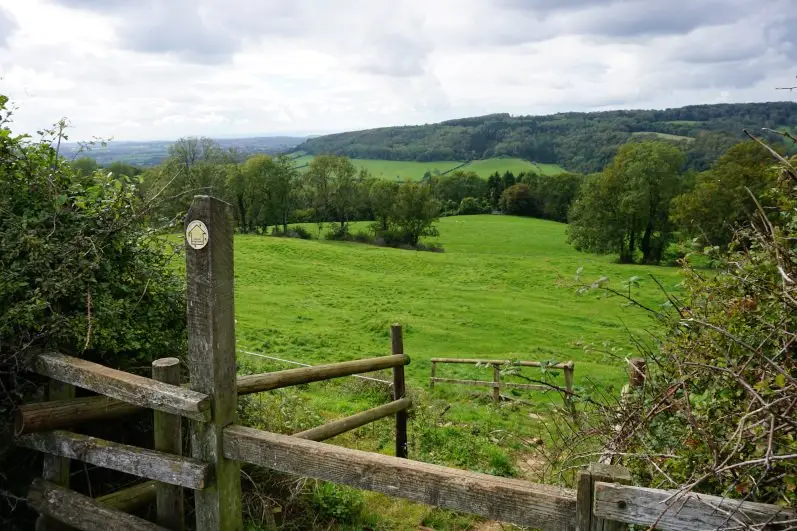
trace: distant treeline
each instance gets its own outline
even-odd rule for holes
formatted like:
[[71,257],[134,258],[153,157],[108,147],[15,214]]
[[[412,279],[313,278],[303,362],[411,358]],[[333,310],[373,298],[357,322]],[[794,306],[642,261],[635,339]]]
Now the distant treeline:
[[[532,171],[495,173],[485,179],[463,168],[440,176],[427,173],[421,181],[398,183],[375,177],[343,155],[318,155],[301,171],[289,155],[251,155],[223,148],[209,138],[181,139],[169,148],[169,156],[161,165],[144,170],[117,162],[104,170],[138,183],[136,189],[159,222],[180,219],[195,194],[209,194],[226,199],[234,208],[238,232],[276,234],[310,238],[310,231],[301,224],[316,224],[318,238],[347,239],[418,248],[421,238],[437,235],[434,224],[440,216],[497,213],[534,217],[569,223],[568,238],[580,250],[619,255],[623,262],[659,263],[674,243],[692,238],[706,246],[724,247],[732,240],[735,229],[751,217],[757,207],[752,193],[765,208],[769,207],[766,191],[777,185],[769,153],[754,141],[741,142],[728,149],[704,172],[689,170],[684,146],[661,140],[636,139],[623,145],[601,173],[540,175]],[[99,169],[95,160],[81,157],[71,165],[83,175]],[[351,234],[350,221],[373,221],[369,233]]]
[[538,162],[559,164],[570,171],[588,173],[599,171],[609,164],[619,148],[634,136],[646,133],[669,135],[666,140],[678,143],[684,152],[686,168],[703,171],[726,150],[743,139],[742,130],[749,127],[759,131],[761,127],[777,128],[797,123],[797,103],[775,102],[768,103],[698,105],[666,110],[636,110],[581,113],[563,113],[545,116],[511,116],[507,114],[495,114],[419,126],[390,127],[327,135],[308,140],[295,148],[313,154],[330,153],[355,158],[422,161],[471,160],[502,156],[517,157]]

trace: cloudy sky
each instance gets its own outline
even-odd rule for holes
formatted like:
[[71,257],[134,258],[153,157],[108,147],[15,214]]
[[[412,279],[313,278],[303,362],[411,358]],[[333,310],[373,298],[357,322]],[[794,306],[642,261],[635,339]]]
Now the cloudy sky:
[[773,89],[797,84],[797,0],[142,0],[0,0],[0,90],[17,104],[15,130],[32,132],[66,115],[74,126],[72,138],[171,139],[184,135],[239,136],[274,133],[320,133],[390,125],[426,123],[486,113],[543,114],[561,111],[625,108],[661,108],[701,103],[796,100],[797,94]]

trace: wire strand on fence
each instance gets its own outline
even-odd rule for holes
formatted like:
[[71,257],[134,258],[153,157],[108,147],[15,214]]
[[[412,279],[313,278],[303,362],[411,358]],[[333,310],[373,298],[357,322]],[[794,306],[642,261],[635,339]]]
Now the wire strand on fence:
[[[313,365],[298,362],[293,360],[289,360],[270,356],[260,353],[248,351],[242,349],[238,349],[238,352],[268,359],[285,363],[292,364],[300,366],[309,367]],[[371,377],[359,375],[350,375],[356,378],[387,384],[388,386],[392,386],[394,382],[379,379]]]

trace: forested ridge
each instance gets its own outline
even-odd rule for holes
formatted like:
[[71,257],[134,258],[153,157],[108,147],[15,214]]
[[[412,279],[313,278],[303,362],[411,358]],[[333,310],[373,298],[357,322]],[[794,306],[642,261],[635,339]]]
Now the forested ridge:
[[688,169],[704,170],[732,145],[742,140],[742,129],[779,128],[797,123],[797,103],[789,102],[760,103],[697,105],[661,110],[623,110],[599,112],[572,112],[541,116],[512,116],[508,114],[493,114],[416,126],[388,127],[327,135],[307,140],[295,149],[312,154],[330,153],[356,158],[427,161],[450,160],[471,160],[502,156],[519,157],[538,162],[560,164],[570,171],[587,173],[601,170],[610,162],[619,147],[633,137],[648,133],[683,145]]

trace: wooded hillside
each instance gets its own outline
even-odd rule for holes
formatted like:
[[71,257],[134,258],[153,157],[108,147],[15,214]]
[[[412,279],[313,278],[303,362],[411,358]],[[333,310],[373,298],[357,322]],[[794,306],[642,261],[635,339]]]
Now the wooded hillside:
[[308,140],[295,148],[313,154],[330,153],[357,158],[428,161],[447,160],[468,160],[504,156],[519,157],[539,162],[560,164],[570,171],[585,172],[600,171],[611,160],[619,146],[637,136],[654,136],[685,144],[688,167],[703,171],[722,153],[742,138],[742,129],[777,128],[790,127],[797,123],[797,103],[789,102],[699,105],[663,110],[628,110],[586,113],[562,113],[545,116],[511,116],[507,114],[497,114],[446,121],[436,124],[381,128],[322,136]]

